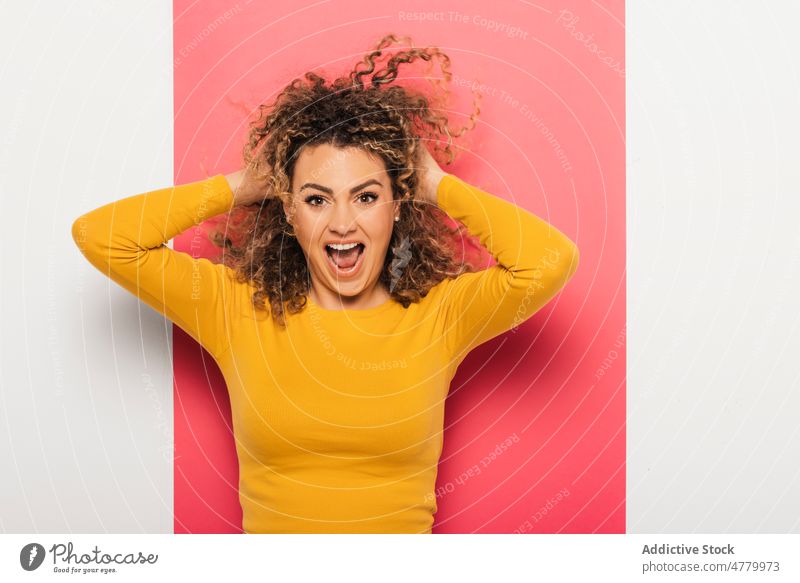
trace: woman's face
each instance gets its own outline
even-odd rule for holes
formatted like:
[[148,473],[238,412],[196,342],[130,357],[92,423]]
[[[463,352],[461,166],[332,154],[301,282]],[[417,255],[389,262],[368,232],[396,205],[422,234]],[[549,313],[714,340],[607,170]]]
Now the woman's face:
[[381,272],[391,237],[395,218],[399,212],[398,203],[393,200],[391,184],[384,162],[378,156],[372,156],[357,148],[340,148],[325,144],[302,148],[296,163],[292,179],[292,208],[285,207],[297,239],[304,252],[314,286],[322,286],[343,296],[354,297],[366,290],[371,291]]

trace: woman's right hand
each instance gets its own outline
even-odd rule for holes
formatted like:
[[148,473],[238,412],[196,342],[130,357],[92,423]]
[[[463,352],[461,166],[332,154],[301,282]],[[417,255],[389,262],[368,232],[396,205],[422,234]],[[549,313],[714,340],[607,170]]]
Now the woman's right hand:
[[246,205],[256,203],[260,203],[267,195],[267,182],[266,178],[262,178],[255,175],[252,165],[225,176],[234,195],[235,206]]

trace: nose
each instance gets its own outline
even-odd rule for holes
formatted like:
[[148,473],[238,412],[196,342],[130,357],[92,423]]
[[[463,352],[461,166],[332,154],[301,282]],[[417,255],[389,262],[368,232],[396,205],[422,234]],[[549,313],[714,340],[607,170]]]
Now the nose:
[[350,204],[346,203],[342,203],[337,201],[334,205],[330,216],[329,229],[333,232],[341,236],[345,235],[352,231],[356,228],[355,214]]

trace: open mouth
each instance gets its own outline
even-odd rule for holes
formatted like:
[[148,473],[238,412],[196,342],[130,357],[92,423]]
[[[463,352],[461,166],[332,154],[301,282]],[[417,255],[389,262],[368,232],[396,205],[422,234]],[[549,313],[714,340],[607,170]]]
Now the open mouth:
[[355,274],[363,261],[365,246],[363,243],[350,243],[348,244],[329,244],[325,245],[325,249],[329,265],[336,276],[346,276]]

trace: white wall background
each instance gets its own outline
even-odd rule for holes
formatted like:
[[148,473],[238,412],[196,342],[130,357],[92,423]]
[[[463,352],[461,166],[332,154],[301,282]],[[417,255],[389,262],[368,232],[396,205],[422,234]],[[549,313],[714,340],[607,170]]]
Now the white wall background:
[[627,3],[628,132],[628,532],[800,532],[800,367],[800,311],[797,306],[800,289],[800,92],[796,25],[800,18],[800,4],[793,1],[680,1]]
[[[797,24],[800,8],[794,1],[682,1],[627,4],[629,329],[628,526],[631,532],[800,532],[800,386],[797,295],[800,290],[800,131]],[[0,26],[0,217],[0,343],[0,532],[172,532],[172,428],[171,325],[92,268],[79,254],[69,235],[73,218],[112,199],[172,183],[171,1],[116,3],[86,0],[72,3],[5,4]]]
[[70,235],[71,222],[84,212],[117,198],[172,183],[173,150],[171,1],[111,2],[97,0],[76,2],[4,3],[0,28],[0,109],[3,113],[0,148],[0,214],[3,222],[0,300],[2,355],[0,362],[0,532],[172,532],[172,415],[171,324],[93,268],[80,254]]

